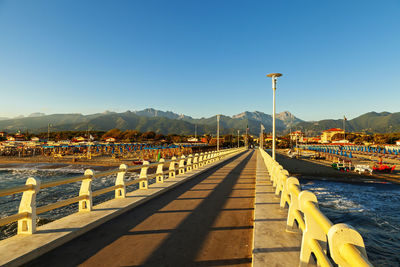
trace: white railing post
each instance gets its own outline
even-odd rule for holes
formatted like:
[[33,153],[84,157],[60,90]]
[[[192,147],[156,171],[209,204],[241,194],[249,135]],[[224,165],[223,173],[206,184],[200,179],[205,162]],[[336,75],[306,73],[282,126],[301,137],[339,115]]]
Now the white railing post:
[[24,190],[21,200],[18,213],[27,213],[27,217],[22,219],[18,220],[18,225],[17,234],[32,234],[36,232],[36,216],[37,218],[36,211],[36,196],[40,189],[40,180],[29,176],[25,184],[27,185],[31,185],[33,188],[25,191]]
[[281,184],[282,186],[281,196],[280,203],[280,208],[285,208],[287,202],[288,206],[289,206],[289,200],[290,196],[289,195],[289,191],[287,185],[287,181],[289,178],[288,176],[284,175],[282,178]]
[[278,196],[283,190],[284,185],[286,182],[287,178],[289,175],[288,171],[284,169],[282,170],[281,170],[278,176],[277,182],[276,185],[275,195]]
[[157,165],[156,176],[156,183],[163,183],[164,179],[163,168],[165,160],[162,158],[159,160],[159,164]]
[[176,171],[175,168],[176,161],[176,157],[172,157],[171,160],[169,168],[169,177],[168,177],[169,179],[174,178],[175,178]]
[[184,174],[185,172],[185,158],[186,158],[183,154],[181,157],[181,161],[180,159],[179,164],[178,174]]
[[291,189],[292,186],[300,186],[299,183],[298,179],[293,177],[291,177],[287,179],[286,186],[288,193],[290,197],[290,203],[288,212],[287,223],[286,225],[287,231],[292,231],[294,227],[295,215],[295,213],[299,210],[299,206],[298,197]]
[[275,172],[277,168],[276,164],[271,164],[272,165],[271,168],[270,174],[271,173],[270,177],[270,181],[271,181],[273,182],[275,174]]
[[140,180],[139,185],[139,189],[148,189],[148,181],[147,172],[149,164],[149,162],[147,161],[143,161],[143,168],[142,166],[141,171],[139,177]]
[[312,251],[311,244],[312,240],[316,240],[318,242],[324,253],[326,256],[327,246],[327,238],[326,234],[316,220],[312,216],[307,209],[308,202],[312,202],[318,209],[318,201],[315,195],[312,192],[304,190],[299,195],[299,205],[300,209],[304,214],[305,229],[303,232],[301,247],[300,256],[300,266],[307,266],[310,260],[311,255]]
[[120,170],[117,175],[116,182],[115,180],[115,185],[119,187],[115,189],[115,198],[125,198],[126,196],[126,187],[124,178],[128,167],[127,166],[126,164],[121,164],[119,168]]
[[205,152],[203,158],[203,166],[208,164],[208,160],[209,152]]
[[80,189],[79,196],[85,196],[86,198],[79,201],[79,212],[88,212],[92,210],[92,204],[93,206],[92,199],[92,194],[91,185],[92,179],[94,175],[94,171],[91,169],[86,169],[84,173],[85,178],[82,181]]
[[211,159],[210,162],[212,163],[216,161],[216,156],[217,152],[215,151],[213,151],[211,155]]
[[187,163],[186,166],[186,171],[188,172],[192,170],[192,164],[193,156],[191,153],[188,157]]
[[202,153],[204,152],[200,153],[199,162],[198,160],[199,164],[199,167],[201,167],[205,164],[203,164],[204,158],[204,153]]
[[[345,250],[348,249],[349,243],[359,251],[355,251],[356,257],[348,257],[348,259],[355,258],[359,255],[356,254],[359,253],[362,258],[365,258],[360,260],[369,263],[363,239],[361,235],[353,228],[349,225],[342,223],[332,226],[329,230],[327,236],[328,236],[329,246],[330,255],[336,264],[340,266],[356,266],[348,263],[349,262],[343,254],[345,254]],[[361,266],[360,262],[357,263]],[[351,250],[349,253],[351,254]]]
[[199,165],[198,167],[199,158],[199,154],[197,152],[194,156],[193,163],[193,169],[198,169]]

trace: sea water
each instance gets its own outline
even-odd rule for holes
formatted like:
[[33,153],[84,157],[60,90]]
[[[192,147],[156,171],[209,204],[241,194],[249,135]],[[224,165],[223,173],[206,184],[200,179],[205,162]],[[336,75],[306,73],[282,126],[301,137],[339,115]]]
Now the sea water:
[[[33,164],[14,164],[0,165],[0,189],[10,188],[15,186],[24,185],[28,177],[32,177],[38,179],[42,182],[46,182],[66,179],[82,175],[88,167],[81,165],[67,165],[39,163]],[[38,206],[42,206],[79,195],[81,182],[76,182],[68,184],[42,189],[38,192],[37,201]],[[0,218],[17,213],[21,198],[22,193],[0,197]],[[76,203],[63,207],[38,215],[40,224],[63,217],[78,211],[78,204]],[[92,191],[115,185],[116,174],[94,179],[92,183]],[[12,224],[0,227],[0,239],[3,239],[16,233],[16,223]],[[93,198],[93,204],[95,205],[114,198],[114,191]],[[127,181],[138,177],[137,173],[128,172],[125,177]],[[131,191],[137,189],[137,184],[127,187],[127,191]],[[100,171],[106,168],[96,167]]]
[[357,183],[357,184],[326,181],[308,180],[302,180],[301,183],[302,190],[310,190],[317,196],[321,210],[334,224],[339,223],[345,223],[354,227],[363,237],[369,259],[375,266],[400,266],[400,185],[388,183]]
[[[334,223],[345,223],[354,227],[363,237],[370,261],[376,266],[400,266],[400,185],[388,183],[361,183],[357,184],[312,180],[301,180],[302,190],[309,190],[316,194],[321,211]],[[0,167],[0,189],[8,188],[25,184],[27,177],[33,177],[39,179],[43,182],[64,179],[82,175],[87,166],[75,165],[29,164],[8,164]],[[41,206],[79,195],[80,182],[40,190],[36,202]],[[0,198],[0,218],[17,213],[22,193]],[[78,211],[77,203],[38,215],[44,221],[51,221]],[[92,184],[93,191],[115,184],[116,174],[95,179]],[[13,225],[0,228],[0,239],[5,238],[15,233],[17,226]],[[114,193],[110,192],[94,198],[94,205],[114,198]],[[138,178],[136,173],[127,173],[127,180]],[[128,191],[136,189],[137,185],[129,187]]]

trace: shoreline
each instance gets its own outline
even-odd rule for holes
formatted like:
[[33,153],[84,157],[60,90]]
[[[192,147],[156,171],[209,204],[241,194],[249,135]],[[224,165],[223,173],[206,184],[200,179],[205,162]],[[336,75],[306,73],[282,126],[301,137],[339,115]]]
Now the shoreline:
[[277,160],[285,169],[289,171],[290,175],[300,179],[311,180],[320,180],[353,183],[391,183],[400,184],[400,177],[399,173],[389,174],[372,173],[371,175],[367,174],[358,174],[354,172],[341,172],[332,168],[331,166],[331,162],[324,160],[298,159],[294,158],[290,158],[281,150],[276,153]]
[[79,165],[98,166],[111,167],[109,166],[118,167],[120,164],[135,165],[132,163],[133,159],[114,159],[110,157],[106,158],[86,159],[72,159],[68,158],[58,159],[48,157],[40,156],[36,156],[34,157],[27,157],[23,158],[13,157],[0,157],[0,165],[13,164],[43,164],[66,165]]

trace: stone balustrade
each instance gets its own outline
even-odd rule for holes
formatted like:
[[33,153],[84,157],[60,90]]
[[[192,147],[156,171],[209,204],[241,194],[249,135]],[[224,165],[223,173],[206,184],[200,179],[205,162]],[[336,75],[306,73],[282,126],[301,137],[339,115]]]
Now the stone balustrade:
[[[115,191],[115,199],[126,198],[126,189],[128,185],[138,184],[140,189],[147,190],[150,179],[155,179],[155,183],[163,183],[165,179],[170,179],[174,178],[178,175],[182,175],[219,160],[233,153],[238,153],[244,149],[227,149],[223,150],[208,152],[188,156],[188,157],[183,156],[178,160],[174,157],[169,160],[161,159],[157,162],[151,163],[144,161],[142,166],[135,166],[129,167],[122,163],[118,169],[96,173],[90,169],[85,170],[84,175],[68,179],[43,183],[38,179],[31,177],[27,178],[26,185],[0,190],[0,197],[23,192],[18,213],[0,219],[0,226],[13,222],[18,221],[18,234],[34,234],[36,230],[36,221],[37,215],[42,213],[78,202],[78,212],[92,212],[93,198],[100,195],[113,191]],[[66,199],[42,206],[38,206],[36,202],[36,196],[41,189],[58,186],[77,182],[81,182],[79,196]],[[98,178],[117,174],[114,186],[104,188],[96,191],[92,191],[92,181]],[[125,176],[127,172],[136,171],[140,169],[140,173],[137,179],[126,181]],[[147,173],[149,168],[156,168],[156,172],[152,174]]]
[[308,266],[311,262],[314,254],[318,266],[373,266],[368,260],[362,236],[352,227],[349,225],[341,223],[335,225],[319,210],[317,197],[311,192],[306,190],[302,191],[298,179],[294,177],[289,177],[289,173],[265,151],[260,148],[260,152],[270,175],[270,178],[275,188],[275,194],[280,197],[280,208],[289,207],[286,226],[288,232],[302,232],[302,237],[300,257],[299,261],[301,266]]

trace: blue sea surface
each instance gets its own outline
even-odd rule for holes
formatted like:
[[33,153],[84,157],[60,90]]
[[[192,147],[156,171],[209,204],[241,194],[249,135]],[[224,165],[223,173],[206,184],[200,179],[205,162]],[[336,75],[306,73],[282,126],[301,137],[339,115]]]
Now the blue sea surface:
[[308,190],[313,192],[317,196],[321,210],[334,224],[339,223],[345,223],[354,227],[363,237],[369,259],[375,266],[400,266],[400,185],[388,183],[345,183],[329,181],[309,180],[301,180],[301,184],[302,190]]
[[[345,223],[354,227],[363,237],[370,261],[376,266],[400,266],[400,185],[388,183],[361,183],[357,184],[314,180],[301,180],[302,190],[309,190],[316,194],[321,211],[334,223]],[[55,166],[48,164],[19,164],[15,166],[0,167],[0,189],[8,188],[19,185],[23,185],[28,177],[38,178],[43,182],[64,179],[82,175],[86,167],[77,165]],[[38,206],[46,205],[64,199],[79,195],[80,182],[74,183],[40,190],[37,199]],[[0,218],[17,213],[22,193],[0,198]],[[77,212],[77,203],[38,215],[39,217],[53,220]],[[94,191],[115,184],[116,175],[99,178],[93,181],[92,187]],[[94,205],[114,198],[114,192],[94,198]],[[128,175],[127,179],[135,179],[138,175],[134,173]],[[6,237],[2,228],[1,239]],[[128,190],[134,190],[135,185]],[[6,228],[5,232],[10,233]]]
[[[0,189],[10,188],[15,186],[24,185],[28,177],[32,177],[38,179],[42,182],[61,180],[83,175],[84,171],[89,167],[80,165],[59,165],[40,163],[30,164],[14,164],[0,165]],[[81,181],[73,183],[42,189],[38,193],[36,201],[38,206],[42,206],[79,195]],[[21,198],[22,193],[0,197],[0,218],[17,213]],[[63,207],[38,215],[39,219],[54,220],[68,215],[78,211],[78,205],[76,203]],[[116,175],[110,175],[94,179],[92,183],[92,191],[115,185]],[[114,192],[108,192],[108,193],[98,196],[93,199],[93,204],[95,205],[114,198]],[[15,232],[15,224],[0,228],[0,239],[4,238]],[[125,176],[126,180],[135,179],[139,175],[129,172]],[[136,190],[137,184],[127,187],[128,191]],[[14,228],[11,230],[6,227]]]

